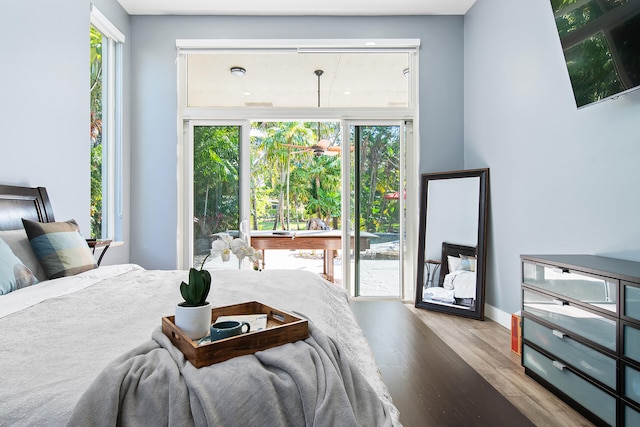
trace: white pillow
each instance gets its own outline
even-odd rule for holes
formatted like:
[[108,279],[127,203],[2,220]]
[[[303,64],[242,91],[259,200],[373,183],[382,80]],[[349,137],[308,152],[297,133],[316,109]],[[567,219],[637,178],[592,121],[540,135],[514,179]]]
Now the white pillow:
[[448,264],[448,268],[450,273],[463,269],[461,267],[461,259],[458,257],[451,256],[447,256]]

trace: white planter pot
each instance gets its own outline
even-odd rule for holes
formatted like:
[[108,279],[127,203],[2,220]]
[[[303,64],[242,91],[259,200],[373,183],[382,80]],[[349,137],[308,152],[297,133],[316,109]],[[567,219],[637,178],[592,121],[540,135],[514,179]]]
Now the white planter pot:
[[209,334],[211,323],[211,315],[212,311],[211,304],[207,303],[206,305],[195,307],[187,307],[176,305],[175,318],[175,325],[179,328],[190,338],[194,340],[199,339]]

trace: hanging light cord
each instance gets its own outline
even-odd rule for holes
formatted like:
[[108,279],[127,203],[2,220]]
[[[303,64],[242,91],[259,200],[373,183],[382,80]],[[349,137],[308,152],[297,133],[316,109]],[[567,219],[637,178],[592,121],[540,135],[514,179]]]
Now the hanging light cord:
[[318,85],[317,93],[318,105],[316,106],[320,107],[320,77],[322,76],[323,72],[323,70],[315,70],[315,72],[314,72],[318,78],[318,80],[317,87]]
[[[323,70],[315,70],[314,72],[316,75],[318,79],[317,86],[317,96],[318,108],[320,108],[320,78],[323,74]],[[318,122],[317,131],[317,138],[319,142],[320,140],[320,122]]]

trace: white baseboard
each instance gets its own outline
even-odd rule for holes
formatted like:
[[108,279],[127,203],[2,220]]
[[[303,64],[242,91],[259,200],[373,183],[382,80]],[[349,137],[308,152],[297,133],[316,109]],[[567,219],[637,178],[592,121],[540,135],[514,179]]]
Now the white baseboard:
[[488,304],[485,304],[485,316],[506,328],[510,330],[511,328],[511,313],[507,313]]

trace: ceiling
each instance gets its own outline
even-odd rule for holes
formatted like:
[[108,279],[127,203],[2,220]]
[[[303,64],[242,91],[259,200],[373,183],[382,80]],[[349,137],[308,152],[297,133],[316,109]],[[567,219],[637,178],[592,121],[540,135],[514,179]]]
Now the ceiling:
[[[192,107],[252,107],[305,108],[318,106],[318,77],[314,70],[323,70],[320,79],[320,107],[339,108],[359,107],[378,108],[409,107],[409,80],[403,71],[409,67],[409,55],[405,53],[357,53],[305,54],[301,53],[237,54],[212,53],[189,55],[187,61],[187,93],[188,105]],[[245,68],[246,72],[243,76],[232,75],[230,69],[237,66]]]
[[363,16],[388,15],[464,15],[477,0],[321,0],[272,0],[268,2],[263,0],[117,0],[130,15],[359,15]]

